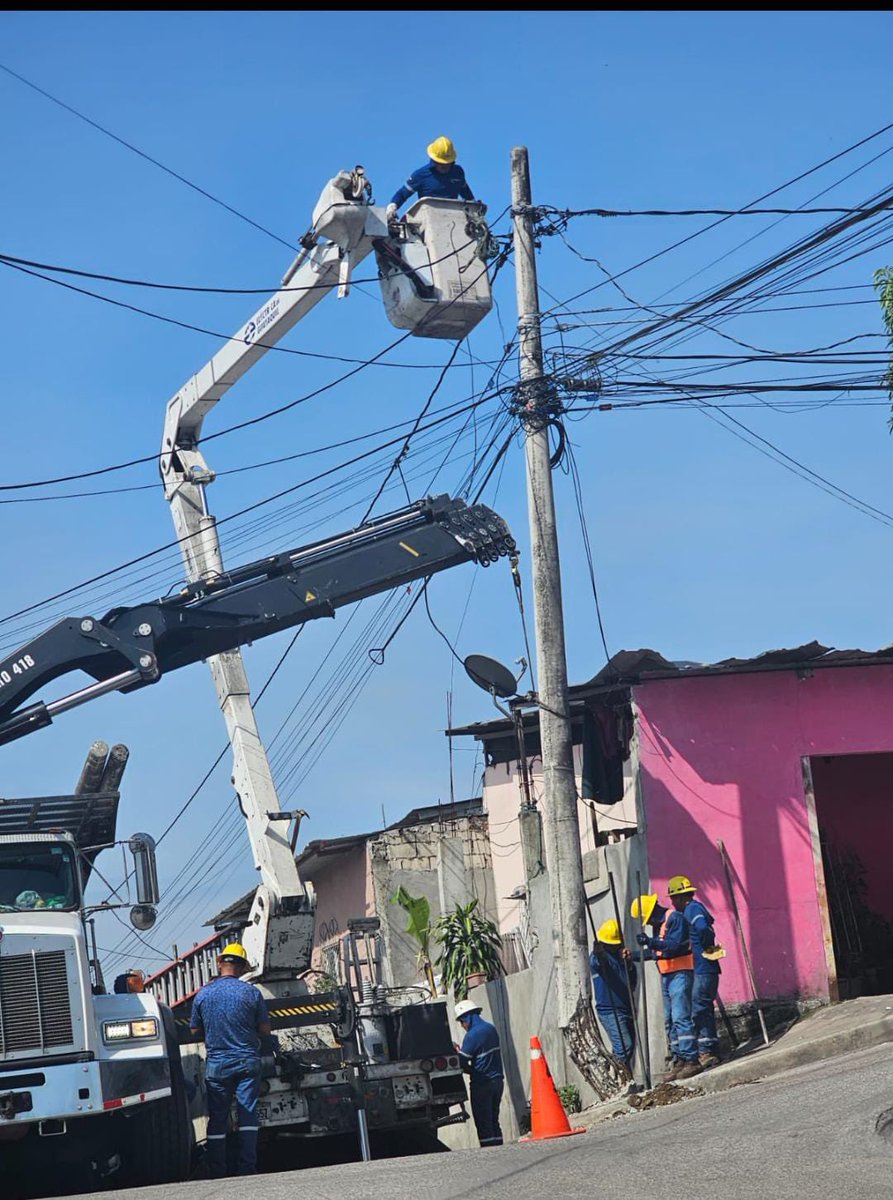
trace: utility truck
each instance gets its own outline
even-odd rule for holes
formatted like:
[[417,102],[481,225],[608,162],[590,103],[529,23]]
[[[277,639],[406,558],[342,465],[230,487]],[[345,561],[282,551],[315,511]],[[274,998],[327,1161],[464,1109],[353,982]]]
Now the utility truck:
[[[117,1028],[129,1030],[130,1092],[119,1097],[106,1090],[78,1097],[82,1105],[173,1100],[174,1144],[189,1147],[182,1097],[188,1093],[196,1139],[204,1138],[203,1047],[192,1044],[187,1025],[192,996],[213,974],[217,951],[237,931],[253,966],[249,977],[267,996],[279,1051],[264,1064],[261,1141],[277,1134],[317,1137],[356,1130],[364,1158],[369,1156],[369,1129],[429,1128],[466,1116],[449,1110],[465,1098],[464,1082],[450,1038],[444,1000],[407,1005],[393,1003],[375,917],[353,921],[342,946],[340,986],[329,994],[310,994],[300,977],[311,964],[315,897],[299,876],[294,856],[299,814],[282,811],[253,711],[240,646],[469,561],[485,566],[516,551],[503,520],[485,506],[443,496],[430,497],[311,545],[275,554],[233,570],[226,569],[205,490],[215,477],[199,448],[204,419],[230,387],[327,294],[348,295],[352,267],[375,252],[388,317],[418,336],[461,338],[488,312],[492,302],[483,251],[488,236],[479,204],[421,200],[390,228],[361,167],[339,173],[324,189],[298,255],[279,290],[168,403],[160,457],[161,474],[186,568],[186,585],[174,595],[94,617],[62,619],[0,663],[0,744],[34,732],[66,710],[113,691],[128,692],[155,682],[171,670],[206,659],[233,746],[233,779],[259,881],[239,930],[225,930],[172,961],[149,980],[150,993],[124,997],[130,1016],[111,1014],[96,973],[74,972],[75,950],[67,975],[40,976],[34,930],[5,934],[0,944],[0,999],[14,1026],[19,974],[32,962],[32,1008],[44,1012],[70,1010],[73,1029],[112,1030],[67,1046],[84,1074],[98,1077]],[[79,1135],[98,1108],[79,1107],[72,1114],[46,1085],[45,1063],[57,1056],[40,1025],[33,1047],[0,1046],[0,1155],[5,1140],[48,1137],[60,1126]],[[185,1173],[184,1158],[153,1160],[161,1132],[147,1134],[143,1184]],[[44,686],[76,669],[95,681],[56,700],[28,702]],[[137,879],[154,878],[154,852],[144,837]],[[157,1062],[145,1066],[148,1033],[157,1024]],[[61,834],[59,864],[75,850]],[[311,1025],[326,1036],[306,1037]]]
[[108,994],[93,935],[95,912],[130,905],[118,898],[91,905],[84,898],[99,853],[122,845],[131,855],[136,898],[130,917],[138,929],[151,925],[158,896],[153,838],[143,833],[118,843],[115,829],[121,776],[127,761],[126,747],[94,743],[74,794],[0,801],[0,1175],[8,1186],[33,1192],[91,1188],[118,1171],[131,1182],[165,1182],[184,1177],[190,1166],[192,1139],[173,1014],[150,994]]

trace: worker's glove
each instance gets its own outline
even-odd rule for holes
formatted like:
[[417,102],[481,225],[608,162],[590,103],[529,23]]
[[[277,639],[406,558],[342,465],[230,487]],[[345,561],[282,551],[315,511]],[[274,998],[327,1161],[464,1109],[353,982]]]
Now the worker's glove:
[[479,202],[480,206],[481,214],[484,215],[487,213],[487,205],[483,202]]
[[636,935],[637,944],[642,947],[649,947],[651,943],[649,936],[641,932]]
[[397,205],[393,203],[387,204],[386,213],[386,219],[389,224],[397,220]]

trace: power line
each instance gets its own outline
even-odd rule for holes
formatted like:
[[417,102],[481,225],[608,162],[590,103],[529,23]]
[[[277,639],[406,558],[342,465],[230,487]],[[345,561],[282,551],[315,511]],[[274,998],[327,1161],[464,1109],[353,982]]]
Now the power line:
[[0,69],[103,134],[131,151],[196,192],[278,242],[292,250],[297,250],[297,246],[279,236],[206,190],[92,119],[27,78],[1,62]]
[[[856,151],[882,135],[893,129],[893,121],[819,163],[758,197],[745,207],[750,208],[791,187],[843,157]],[[613,280],[619,279],[633,272],[710,231],[731,218],[722,217],[717,221],[713,222],[662,249],[613,276]],[[610,280],[605,280],[572,296],[559,307],[563,307],[605,286]],[[552,310],[548,310],[541,315],[548,316]]]
[[646,210],[616,210],[596,208],[581,210],[562,210],[546,206],[538,206],[538,210],[555,216],[563,220],[584,216],[597,216],[606,218],[623,217],[641,217],[742,216],[775,215],[843,215],[865,213],[867,209],[856,207],[775,208],[701,209],[671,210],[652,209]]
[[[349,460],[314,475],[218,520],[216,525],[221,526],[334,474],[346,470],[386,448],[402,442],[404,438],[395,438],[355,456]],[[1,625],[80,589],[154,557],[163,552],[180,545],[196,535],[190,534],[182,538],[175,539],[154,549],[60,591],[36,603],[0,618]],[[424,428],[429,429],[460,414],[454,413],[430,422]],[[489,397],[474,402],[473,406],[478,406],[486,401]]]

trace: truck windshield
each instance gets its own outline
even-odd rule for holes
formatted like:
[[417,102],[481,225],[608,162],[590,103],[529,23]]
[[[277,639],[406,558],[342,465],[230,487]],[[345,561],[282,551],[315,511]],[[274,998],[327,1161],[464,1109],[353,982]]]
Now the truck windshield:
[[79,904],[76,859],[70,846],[47,843],[19,843],[15,844],[0,844],[0,911],[21,911],[37,909],[71,910],[77,908]]

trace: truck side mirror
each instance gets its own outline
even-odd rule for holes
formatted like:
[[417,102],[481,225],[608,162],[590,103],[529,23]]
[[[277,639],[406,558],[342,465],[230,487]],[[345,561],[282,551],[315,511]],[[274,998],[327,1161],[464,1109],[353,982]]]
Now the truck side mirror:
[[159,895],[155,851],[155,841],[149,834],[137,833],[130,838],[129,845],[134,861],[137,900],[139,906],[154,905],[159,901]]

